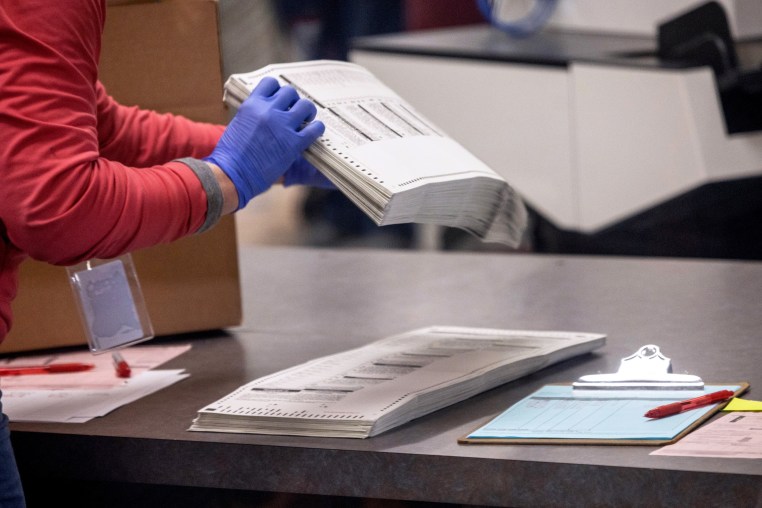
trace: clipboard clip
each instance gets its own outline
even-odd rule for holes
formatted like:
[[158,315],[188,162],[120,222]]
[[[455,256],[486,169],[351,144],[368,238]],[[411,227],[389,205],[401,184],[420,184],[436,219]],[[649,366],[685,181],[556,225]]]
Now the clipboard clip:
[[703,380],[698,376],[686,374],[672,374],[672,364],[671,359],[663,355],[657,345],[644,345],[635,353],[621,360],[619,369],[616,373],[606,374],[596,374],[581,376],[578,381],[573,383],[573,389],[592,390],[702,390],[704,386]]

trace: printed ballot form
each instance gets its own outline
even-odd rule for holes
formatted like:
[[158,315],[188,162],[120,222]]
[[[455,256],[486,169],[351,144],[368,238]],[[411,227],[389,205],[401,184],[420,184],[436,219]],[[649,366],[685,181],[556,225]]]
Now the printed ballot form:
[[317,359],[253,381],[200,410],[190,429],[194,431],[229,432],[364,438],[378,434],[411,420],[562,360],[594,350],[604,344],[606,336],[592,333],[525,331],[457,327],[428,327],[389,337],[356,349]]
[[317,107],[317,118],[326,125],[325,133],[307,149],[305,156],[353,202],[378,225],[415,222],[454,227],[468,231],[484,241],[499,242],[515,247],[520,243],[527,220],[527,213],[521,197],[501,176],[427,119],[366,69],[354,63],[328,60],[311,61],[269,65],[253,72],[231,75],[225,85],[224,100],[230,106],[238,108],[264,76],[274,77],[283,85],[291,85],[304,97],[310,99]]
[[675,444],[665,446],[651,453],[651,455],[694,457],[715,457],[741,459],[762,459],[762,413],[756,412],[733,412],[699,428]]

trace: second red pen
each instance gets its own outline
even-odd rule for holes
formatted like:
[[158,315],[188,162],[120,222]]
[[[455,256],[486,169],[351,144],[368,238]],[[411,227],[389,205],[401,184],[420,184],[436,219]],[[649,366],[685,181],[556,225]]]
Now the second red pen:
[[660,418],[680,413],[684,411],[724,401],[734,396],[734,392],[730,390],[722,390],[683,401],[668,404],[657,407],[645,413],[645,417],[650,418]]

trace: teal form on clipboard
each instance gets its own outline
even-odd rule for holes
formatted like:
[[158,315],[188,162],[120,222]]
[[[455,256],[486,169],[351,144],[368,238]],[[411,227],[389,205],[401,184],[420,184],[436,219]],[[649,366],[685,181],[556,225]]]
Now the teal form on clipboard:
[[459,440],[461,444],[590,444],[661,445],[675,442],[710,417],[724,405],[724,401],[700,406],[661,418],[649,418],[644,415],[657,407],[729,389],[735,397],[748,389],[748,383],[742,382],[705,385],[697,376],[671,373],[671,361],[662,355],[657,345],[646,345],[633,355],[622,360],[618,373],[584,376],[574,384],[545,386],[513,405],[496,417]]

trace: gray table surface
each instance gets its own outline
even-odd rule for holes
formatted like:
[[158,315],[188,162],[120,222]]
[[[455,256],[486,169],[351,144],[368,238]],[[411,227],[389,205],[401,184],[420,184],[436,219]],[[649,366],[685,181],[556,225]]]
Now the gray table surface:
[[[645,344],[656,343],[673,362],[675,372],[696,373],[709,382],[750,381],[749,398],[759,399],[762,322],[762,263],[658,259],[564,257],[532,255],[251,247],[240,249],[245,322],[241,327],[221,332],[157,339],[161,342],[191,342],[192,349],[165,366],[186,369],[192,375],[186,380],[85,424],[12,423],[14,444],[22,470],[40,477],[297,493],[487,505],[674,505],[759,506],[762,501],[762,460],[752,460],[649,456],[652,446],[459,445],[457,439],[546,383],[569,382],[584,374],[616,371],[620,360]],[[321,356],[345,350],[392,334],[430,325],[478,326],[514,329],[598,332],[607,334],[607,344],[596,352],[569,360],[416,420],[378,436],[364,440],[187,432],[197,410],[254,378]]]

